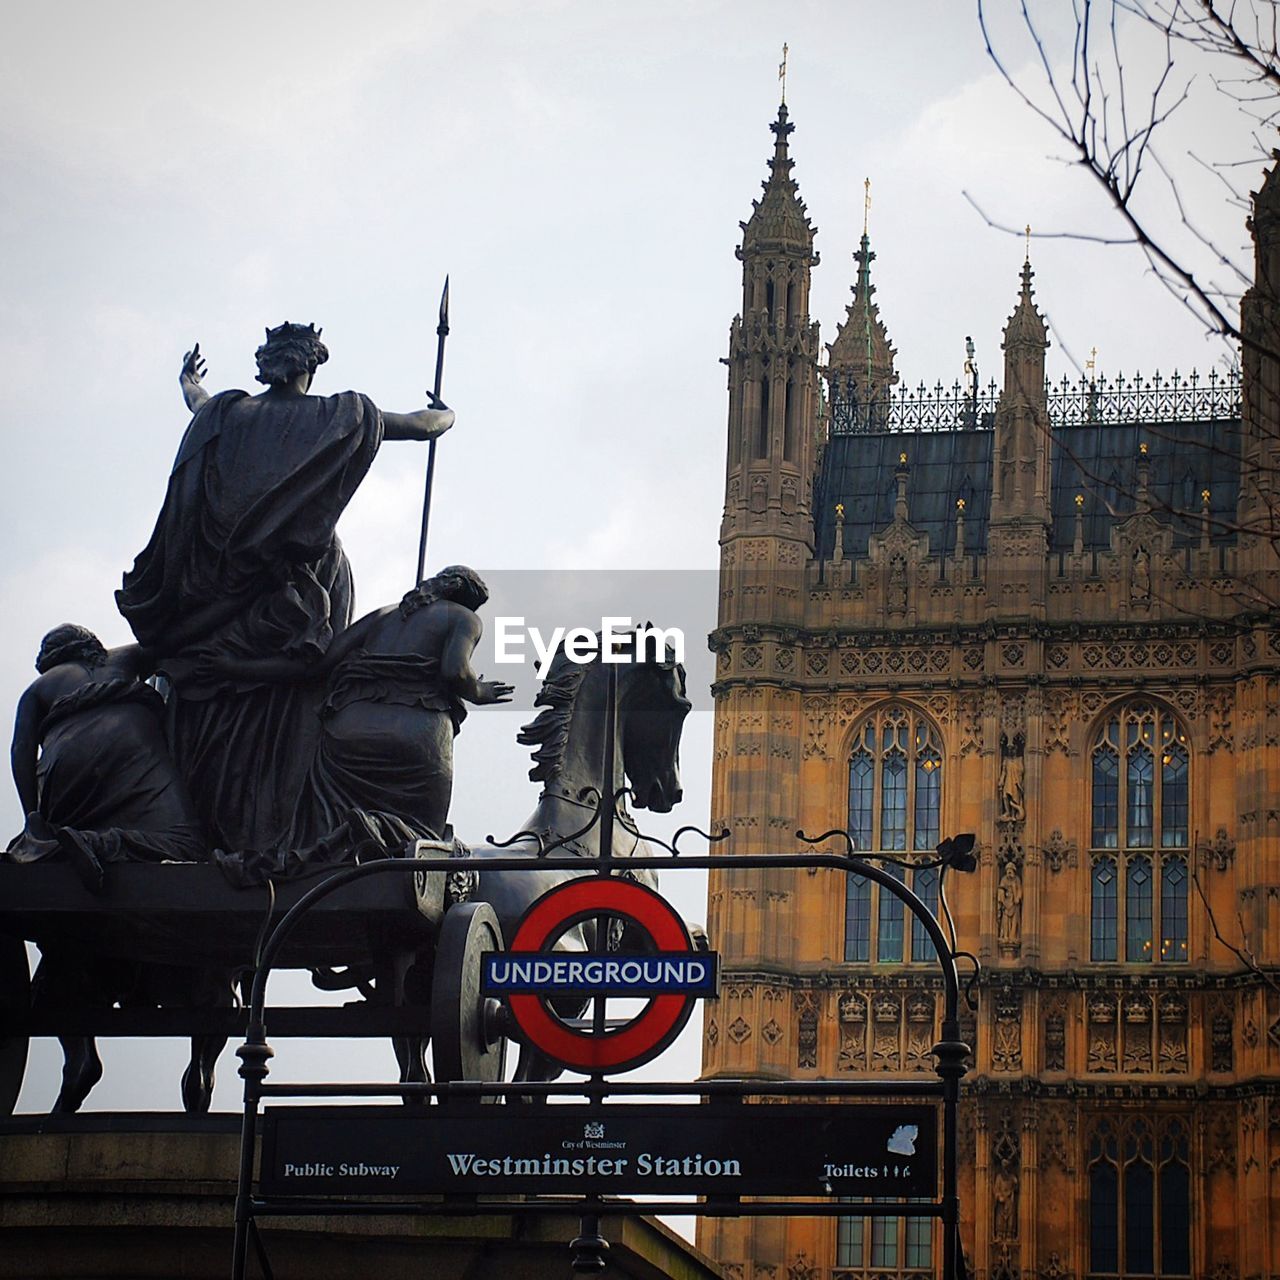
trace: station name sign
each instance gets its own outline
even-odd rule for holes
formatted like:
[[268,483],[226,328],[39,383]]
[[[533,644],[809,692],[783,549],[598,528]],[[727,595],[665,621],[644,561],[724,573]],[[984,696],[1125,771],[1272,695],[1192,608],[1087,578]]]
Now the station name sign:
[[758,1104],[559,1106],[522,1111],[516,1124],[507,1108],[451,1104],[420,1109],[377,1107],[269,1107],[264,1114],[261,1191],[272,1196],[397,1194],[490,1195],[516,1194],[623,1195],[934,1197],[937,1179],[937,1108],[928,1104],[802,1104],[779,1107]]
[[614,954],[547,955],[511,953],[487,953],[483,960],[483,987],[490,994],[535,993],[550,995],[562,993],[588,993],[598,995],[642,995],[676,993],[712,997],[719,993],[719,956],[713,953],[674,952],[630,955]]

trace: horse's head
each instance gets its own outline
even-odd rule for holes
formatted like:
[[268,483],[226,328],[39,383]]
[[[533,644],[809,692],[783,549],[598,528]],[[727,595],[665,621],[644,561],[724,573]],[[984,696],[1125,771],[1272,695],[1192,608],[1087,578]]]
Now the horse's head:
[[619,672],[619,728],[624,768],[637,806],[665,813],[683,798],[679,775],[679,743],[684,720],[692,705],[686,695],[685,672],[665,638],[649,627],[635,631],[635,650]]
[[[667,813],[682,798],[678,767],[678,746],[684,718],[692,706],[685,694],[685,672],[661,631],[647,626],[618,636],[623,642],[614,662],[602,662],[600,652],[584,664],[572,661],[561,646],[551,660],[534,705],[544,708],[537,718],[521,730],[518,741],[536,748],[530,778],[547,783],[550,790],[575,799],[586,785],[605,795],[617,787],[623,774],[629,782],[636,806]],[[609,681],[611,672],[617,672],[617,773],[611,782],[601,777]]]

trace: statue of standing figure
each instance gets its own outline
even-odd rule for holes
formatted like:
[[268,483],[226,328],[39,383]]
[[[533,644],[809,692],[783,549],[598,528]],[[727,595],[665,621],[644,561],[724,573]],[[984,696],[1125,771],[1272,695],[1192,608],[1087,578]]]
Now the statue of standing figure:
[[[168,717],[173,754],[214,845],[232,850],[277,848],[290,837],[296,805],[318,743],[323,690],[314,684],[272,680],[246,673],[233,680],[209,677],[218,664],[280,658],[310,666],[320,661],[351,620],[353,596],[352,572],[334,528],[385,439],[431,440],[453,425],[453,413],[433,397],[430,407],[406,415],[380,411],[368,397],[348,390],[326,398],[307,394],[317,367],[329,358],[315,327],[287,323],[269,331],[256,356],[264,392],[253,396],[237,389],[210,396],[201,384],[205,367],[197,345],[184,361],[180,381],[193,418],[180,445],[153,535],[117,593],[117,603],[135,635],[170,682]],[[188,621],[198,613],[204,622],[194,635]]]

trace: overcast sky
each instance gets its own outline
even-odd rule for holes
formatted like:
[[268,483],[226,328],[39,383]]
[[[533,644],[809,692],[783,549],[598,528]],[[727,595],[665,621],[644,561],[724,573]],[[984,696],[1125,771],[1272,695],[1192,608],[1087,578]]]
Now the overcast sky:
[[[993,72],[970,3],[717,0],[474,0],[470,3],[44,3],[0,10],[0,417],[5,431],[0,702],[11,707],[29,678],[40,634],[65,619],[93,626],[110,645],[130,639],[111,594],[150,533],[186,417],[176,379],[183,353],[197,339],[209,361],[208,387],[254,387],[252,354],[266,327],[287,319],[321,324],[332,354],[315,390],[361,389],[390,410],[417,408],[432,377],[440,283],[452,275],[452,322],[443,392],[459,419],[439,449],[430,561],[497,570],[688,570],[712,610],[724,449],[726,333],[740,300],[739,228],[767,171],[781,44],[789,42],[793,170],[820,235],[811,306],[827,343],[844,313],[869,175],[877,295],[906,384],[960,377],[966,334],[974,336],[983,380],[1000,374],[999,334],[1016,298],[1024,241],[988,227],[965,192],[997,222],[1047,232],[1117,233],[1095,190]],[[1095,345],[1103,373],[1206,368],[1225,354],[1128,249],[1054,238],[1032,242],[1039,301],[1053,323],[1050,375],[1074,372]],[[357,577],[358,612],[396,599],[412,583],[425,447],[388,444],[339,526]],[[512,741],[529,701],[514,711],[477,712],[460,738],[454,824],[467,837],[510,830],[534,804],[526,751]],[[1202,80],[1167,136],[1195,220],[1234,252],[1246,241],[1242,217],[1181,153],[1225,138],[1232,125]],[[93,1107],[176,1106],[182,1051],[174,1046],[157,1089],[127,1070],[139,1047],[112,1045]],[[707,821],[711,701],[702,681],[684,743],[686,801],[673,820]],[[275,1059],[277,1072],[388,1072],[389,1051],[350,1045],[326,1061],[301,1049]],[[57,1046],[36,1049],[22,1107],[46,1108],[56,1089]],[[698,1050],[690,1034],[664,1072],[694,1073]],[[234,1059],[224,1056],[218,1106],[236,1106]],[[1004,26],[1011,65],[1026,69],[1031,50]],[[702,886],[666,886],[700,918]],[[0,810],[9,833],[22,823],[10,788]],[[1135,49],[1134,73],[1155,65]]]

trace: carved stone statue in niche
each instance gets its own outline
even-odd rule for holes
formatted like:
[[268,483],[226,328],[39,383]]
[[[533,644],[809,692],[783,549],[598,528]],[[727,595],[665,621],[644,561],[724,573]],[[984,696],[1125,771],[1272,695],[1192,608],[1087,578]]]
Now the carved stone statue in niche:
[[905,558],[900,554],[895,554],[890,562],[886,601],[888,610],[892,615],[905,613],[907,605],[907,575]]
[[1019,1185],[1017,1175],[1011,1169],[1001,1167],[995,1174],[992,1185],[993,1211],[993,1237],[998,1240],[1012,1240],[1017,1238],[1018,1207]]
[[1016,949],[1020,942],[1023,890],[1020,876],[1013,862],[1005,863],[997,891],[997,929],[998,941],[1002,948]]
[[1010,739],[1007,735],[1001,734],[1001,758],[999,780],[999,816],[1002,821],[1023,822],[1026,816],[1023,750],[1025,741],[1019,732]]
[[1151,556],[1145,545],[1140,544],[1134,549],[1131,585],[1131,601],[1144,603],[1150,601],[1151,591]]

